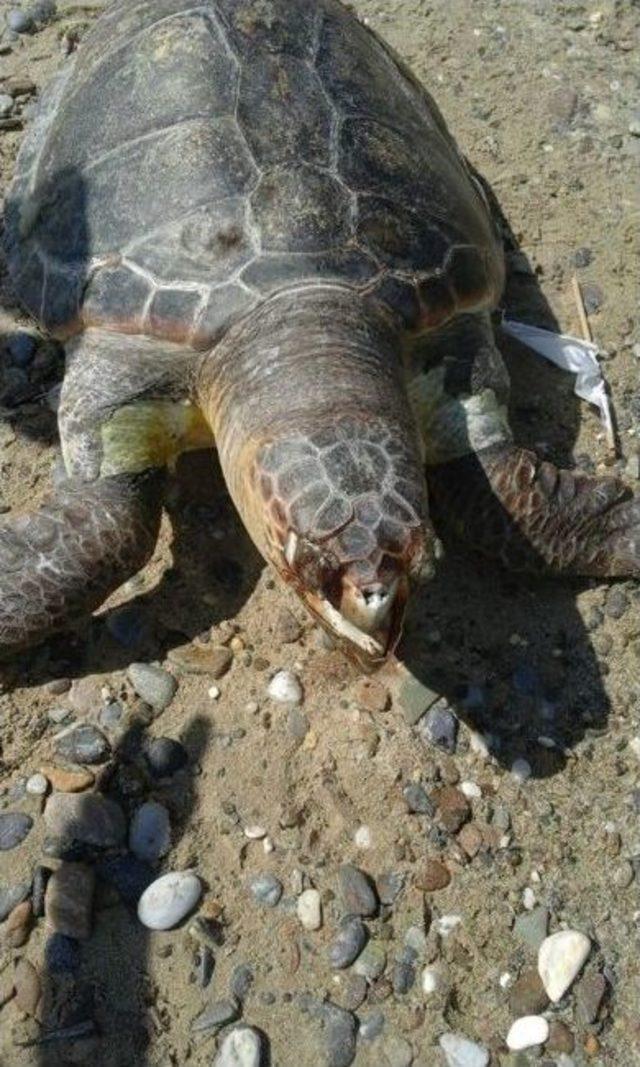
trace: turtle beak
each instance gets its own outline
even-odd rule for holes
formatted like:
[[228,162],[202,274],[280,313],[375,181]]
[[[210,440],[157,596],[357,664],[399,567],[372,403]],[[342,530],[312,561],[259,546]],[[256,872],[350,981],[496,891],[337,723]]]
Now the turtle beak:
[[409,589],[408,578],[398,575],[386,585],[378,582],[362,590],[345,579],[338,608],[326,597],[310,591],[303,592],[303,598],[310,611],[350,657],[356,660],[361,667],[371,671],[382,663],[394,650],[400,638]]

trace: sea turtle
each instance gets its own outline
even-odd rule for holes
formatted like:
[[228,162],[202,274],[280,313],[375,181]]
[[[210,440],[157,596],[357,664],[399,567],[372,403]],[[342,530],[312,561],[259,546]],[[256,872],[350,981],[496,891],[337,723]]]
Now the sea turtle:
[[435,549],[430,514],[441,537],[453,536],[515,568],[603,576],[640,576],[640,504],[619,481],[559,470],[514,444],[506,418],[508,380],[494,341],[491,316],[504,286],[503,252],[483,189],[457,148],[435,103],[393,52],[337,0],[117,0],[109,5],[41,104],[22,148],[7,205],[6,254],[18,297],[49,333],[65,343],[67,362],[58,413],[66,479],[36,513],[11,519],[0,528],[0,647],[5,654],[36,642],[96,607],[150,558],[158,531],[167,469],[180,451],[216,445],[231,497],[257,546],[325,627],[368,663],[384,658],[397,641],[410,577],[429,572]]

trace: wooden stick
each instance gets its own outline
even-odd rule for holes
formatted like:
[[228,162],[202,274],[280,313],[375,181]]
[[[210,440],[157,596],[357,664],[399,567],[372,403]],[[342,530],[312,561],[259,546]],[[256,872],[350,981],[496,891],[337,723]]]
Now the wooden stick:
[[571,281],[575,301],[581,328],[583,339],[589,342],[593,342],[593,337],[585,307],[579,282],[576,276],[573,275]]

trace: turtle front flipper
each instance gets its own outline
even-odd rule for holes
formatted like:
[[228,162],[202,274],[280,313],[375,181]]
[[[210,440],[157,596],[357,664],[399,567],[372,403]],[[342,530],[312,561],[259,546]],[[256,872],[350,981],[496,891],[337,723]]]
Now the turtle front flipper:
[[103,330],[89,330],[67,343],[67,365],[59,412],[60,436],[67,478],[36,512],[11,519],[0,526],[0,657],[36,643],[92,611],[147,562],[155,546],[160,522],[167,468],[179,453],[189,448],[211,446],[212,438],[196,408],[186,400],[188,379],[196,354],[178,351],[178,346]]
[[70,482],[58,489],[54,497],[34,513],[21,516],[0,526],[0,656],[5,656],[36,643],[98,607],[108,595],[147,562],[156,543],[161,515],[163,473],[156,470],[133,475],[122,474],[99,479],[92,483]]
[[640,577],[640,502],[619,479],[591,476],[558,468],[514,444],[507,420],[508,380],[487,315],[462,316],[432,339],[427,367],[414,380],[410,389],[424,438],[431,512],[436,529],[444,539],[461,540],[486,555],[498,558],[511,570],[603,577]]

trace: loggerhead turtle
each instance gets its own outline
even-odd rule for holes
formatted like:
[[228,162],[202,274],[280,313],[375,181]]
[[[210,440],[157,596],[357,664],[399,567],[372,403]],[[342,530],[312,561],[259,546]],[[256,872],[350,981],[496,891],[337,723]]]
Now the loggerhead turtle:
[[[47,332],[65,342],[67,363],[58,416],[67,479],[35,513],[11,519],[0,528],[0,649],[5,653],[30,645],[96,607],[150,558],[158,531],[167,469],[178,452],[216,445],[229,491],[255,544],[322,623],[365,661],[383,658],[397,641],[410,577],[429,570],[435,549],[429,510],[442,536],[453,535],[511,567],[598,576],[640,576],[640,502],[618,481],[562,471],[514,445],[506,417],[508,382],[489,318],[504,287],[503,253],[485,197],[450,135],[434,101],[386,45],[335,0],[117,0],[111,3],[41,104],[22,148],[7,210],[7,256],[17,294]],[[418,360],[411,340],[426,335]]]

